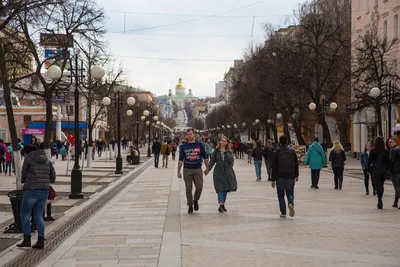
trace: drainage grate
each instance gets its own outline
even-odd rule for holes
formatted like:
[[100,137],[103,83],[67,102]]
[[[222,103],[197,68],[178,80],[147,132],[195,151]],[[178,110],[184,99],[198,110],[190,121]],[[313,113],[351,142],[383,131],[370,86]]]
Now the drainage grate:
[[17,257],[6,264],[2,267],[32,267],[36,266],[52,252],[66,239],[72,234],[81,226],[93,215],[103,207],[130,183],[146,170],[146,169],[151,163],[151,159],[147,162],[145,162],[143,168],[121,183],[91,204],[86,207],[75,215],[63,225],[59,226],[46,237],[45,249],[41,250],[26,250]]

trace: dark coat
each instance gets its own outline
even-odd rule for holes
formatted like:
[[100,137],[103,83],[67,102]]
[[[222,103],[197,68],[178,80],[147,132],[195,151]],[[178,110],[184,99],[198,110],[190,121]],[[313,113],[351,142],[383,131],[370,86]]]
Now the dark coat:
[[36,150],[38,151],[33,151],[26,155],[23,165],[22,170],[21,177],[21,181],[24,185],[23,186],[23,190],[49,190],[50,183],[55,183],[56,176],[54,167],[52,163],[48,159],[44,151],[42,150]]
[[329,161],[332,162],[332,167],[336,167],[343,166],[345,165],[346,157],[345,152],[342,150],[341,150],[338,152],[337,152],[333,150],[330,153],[329,157]]
[[221,152],[218,147],[213,153],[210,161],[208,166],[210,170],[215,166],[213,173],[213,177],[214,185],[216,192],[224,192],[224,191],[228,192],[237,191],[237,182],[235,173],[233,169],[234,157],[232,152],[224,152],[224,161],[222,157]]

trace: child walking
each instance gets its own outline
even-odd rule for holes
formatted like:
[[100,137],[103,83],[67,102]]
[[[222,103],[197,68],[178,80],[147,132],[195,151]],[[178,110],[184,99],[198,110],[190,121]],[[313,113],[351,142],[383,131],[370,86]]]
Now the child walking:
[[5,175],[7,175],[7,170],[9,174],[10,177],[11,175],[11,169],[13,161],[13,150],[11,146],[9,146],[7,147],[6,156],[6,162],[5,171]]

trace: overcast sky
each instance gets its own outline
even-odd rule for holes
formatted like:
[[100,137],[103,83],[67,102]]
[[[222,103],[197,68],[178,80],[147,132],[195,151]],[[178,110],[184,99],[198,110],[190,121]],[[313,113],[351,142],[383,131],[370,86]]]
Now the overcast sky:
[[[215,92],[215,83],[223,79],[223,75],[233,64],[233,59],[241,59],[244,51],[252,42],[257,43],[263,42],[264,38],[263,24],[268,23],[278,26],[287,26],[286,16],[292,14],[294,9],[301,0],[238,0],[234,1],[230,0],[98,0],[99,4],[105,9],[107,17],[106,24],[110,52],[117,62],[121,63],[132,86],[137,86],[149,90],[158,95],[167,94],[169,85],[174,90],[180,76],[182,78],[187,90],[192,87],[194,95],[199,97],[214,96]],[[255,16],[253,38],[251,38],[253,16]]]

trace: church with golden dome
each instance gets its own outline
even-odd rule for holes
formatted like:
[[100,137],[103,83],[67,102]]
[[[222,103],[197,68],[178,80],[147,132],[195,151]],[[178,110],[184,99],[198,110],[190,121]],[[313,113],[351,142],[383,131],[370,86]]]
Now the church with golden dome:
[[184,108],[185,104],[185,102],[190,101],[188,102],[196,101],[200,98],[193,96],[193,90],[191,89],[188,90],[188,93],[186,93],[186,88],[183,82],[182,78],[179,78],[178,83],[175,87],[175,94],[173,94],[173,92],[171,88],[169,90],[168,97],[173,101],[181,108]]

